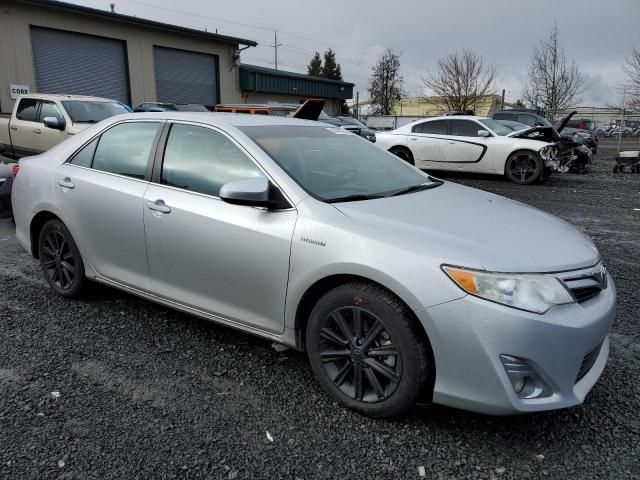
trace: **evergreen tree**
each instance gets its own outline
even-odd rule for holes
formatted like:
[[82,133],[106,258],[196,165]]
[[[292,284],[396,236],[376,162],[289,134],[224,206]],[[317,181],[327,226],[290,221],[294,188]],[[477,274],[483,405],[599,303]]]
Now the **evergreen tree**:
[[342,78],[341,67],[336,61],[335,53],[331,48],[324,53],[324,64],[321,70],[321,76],[329,79],[341,81],[343,80]]
[[316,50],[315,54],[309,63],[307,67],[308,75],[312,76],[316,76],[318,77],[322,75],[322,62],[320,54]]

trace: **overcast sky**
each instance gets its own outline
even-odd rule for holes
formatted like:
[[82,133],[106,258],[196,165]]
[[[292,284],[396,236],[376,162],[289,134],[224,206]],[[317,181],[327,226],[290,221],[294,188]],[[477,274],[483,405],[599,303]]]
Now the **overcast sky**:
[[383,50],[388,47],[402,53],[401,61],[406,90],[412,96],[422,93],[420,77],[433,66],[438,57],[465,48],[472,50],[496,67],[498,75],[497,87],[507,89],[507,100],[519,99],[533,45],[557,23],[561,42],[569,59],[575,60],[586,76],[588,85],[580,105],[599,106],[620,103],[621,93],[615,88],[625,79],[620,67],[633,46],[640,49],[640,0],[398,0],[394,1],[326,0],[315,2],[299,0],[66,0],[75,3],[108,10],[110,1],[116,2],[116,12],[199,29],[256,40],[260,46],[243,51],[242,62],[274,67],[273,30],[278,30],[278,61],[280,69],[306,73],[306,66],[314,51],[333,47],[342,66],[344,79],[355,83],[361,98],[365,98],[371,67]]

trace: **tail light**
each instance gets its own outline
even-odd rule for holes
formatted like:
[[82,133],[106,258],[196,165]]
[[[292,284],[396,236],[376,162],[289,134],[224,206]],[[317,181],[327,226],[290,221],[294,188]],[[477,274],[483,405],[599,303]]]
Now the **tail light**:
[[14,164],[12,167],[12,173],[13,179],[15,179],[19,171],[19,164]]

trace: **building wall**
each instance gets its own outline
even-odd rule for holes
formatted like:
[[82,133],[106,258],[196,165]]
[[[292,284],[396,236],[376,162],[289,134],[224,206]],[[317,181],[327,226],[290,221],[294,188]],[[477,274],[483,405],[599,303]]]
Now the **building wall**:
[[9,0],[0,0],[0,111],[7,112],[13,108],[13,102],[10,98],[9,84],[29,85],[32,92],[37,92],[31,44],[30,25],[125,40],[127,49],[131,101],[134,105],[144,101],[156,101],[155,75],[153,49],[154,45],[218,55],[219,61],[220,101],[227,103],[237,103],[243,101],[239,90],[238,68],[234,66],[232,56],[238,46],[172,32],[116,21],[112,22],[100,17],[53,9],[15,3]]
[[[274,103],[281,103],[298,104],[304,102],[309,97],[303,97],[290,95],[254,92],[243,92],[241,103],[252,103],[263,104],[271,102]],[[340,113],[339,101],[332,99],[325,99],[325,104],[323,110],[329,115],[336,115]]]

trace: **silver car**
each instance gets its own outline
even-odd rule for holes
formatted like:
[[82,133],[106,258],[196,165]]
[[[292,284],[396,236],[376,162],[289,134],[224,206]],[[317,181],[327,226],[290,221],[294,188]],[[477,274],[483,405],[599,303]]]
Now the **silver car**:
[[437,180],[350,132],[321,123],[277,117],[227,114],[164,112],[126,115],[109,118],[39,156],[21,160],[12,196],[18,241],[40,261],[45,279],[57,294],[76,298],[90,280],[113,286],[144,298],[305,351],[318,381],[335,400],[357,411],[376,417],[396,415],[420,400],[491,414],[511,414],[560,408],[580,404],[603,371],[609,352],[608,334],[616,312],[615,286],[591,240],[558,218],[499,196]]

